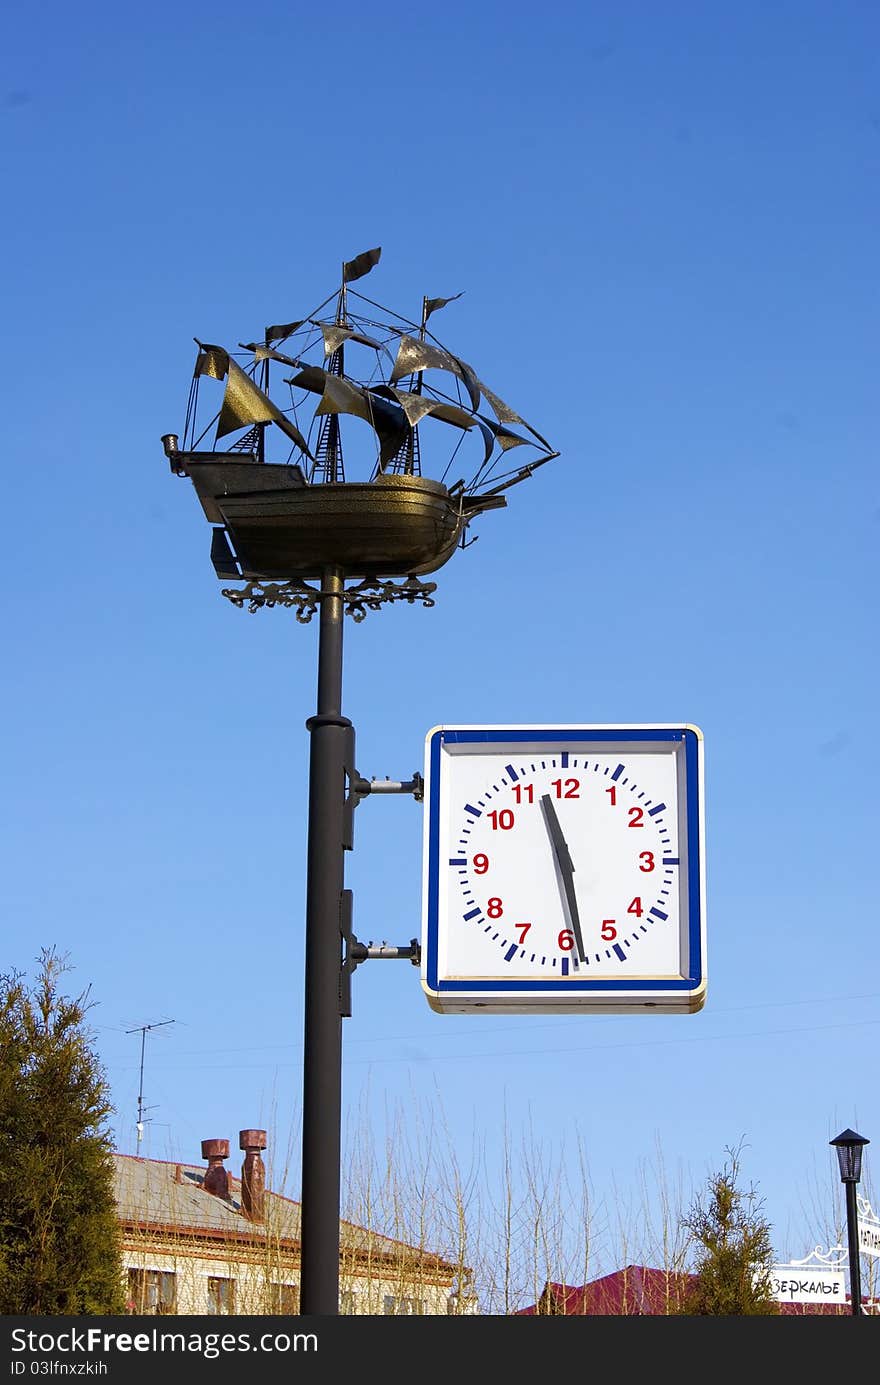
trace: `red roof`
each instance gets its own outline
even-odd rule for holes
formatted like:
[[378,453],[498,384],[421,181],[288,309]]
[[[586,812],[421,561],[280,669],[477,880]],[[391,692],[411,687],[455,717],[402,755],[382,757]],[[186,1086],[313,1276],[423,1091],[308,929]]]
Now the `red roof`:
[[[676,1312],[689,1287],[696,1279],[695,1275],[642,1266],[631,1265],[578,1287],[547,1281],[538,1303],[519,1311],[519,1315],[665,1315]],[[781,1315],[850,1315],[849,1305],[827,1304],[808,1304],[783,1302],[779,1306]]]
[[522,1314],[595,1315],[666,1315],[680,1300],[694,1276],[643,1266],[628,1266],[577,1288],[548,1281],[537,1305],[521,1310]]

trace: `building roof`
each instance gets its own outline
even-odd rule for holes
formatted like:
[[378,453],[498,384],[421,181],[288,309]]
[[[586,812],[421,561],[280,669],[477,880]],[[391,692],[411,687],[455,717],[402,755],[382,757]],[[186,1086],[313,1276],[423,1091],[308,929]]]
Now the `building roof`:
[[[217,1230],[254,1235],[263,1231],[246,1218],[242,1210],[240,1180],[229,1176],[230,1194],[228,1200],[208,1192],[203,1188],[205,1168],[201,1166],[115,1154],[116,1198],[120,1220],[155,1226],[169,1226],[196,1231]],[[285,1219],[285,1231],[295,1238],[299,1235],[298,1204],[290,1203],[290,1213]],[[288,1201],[271,1194],[273,1208]]]
[[[546,1282],[538,1303],[518,1311],[522,1315],[552,1314],[569,1316],[588,1315],[665,1315],[675,1310],[696,1278],[693,1274],[635,1265],[631,1265],[578,1287],[550,1281]],[[849,1304],[779,1302],[780,1315],[850,1315]],[[872,1311],[872,1307],[865,1300],[865,1311]]]
[[[228,1172],[228,1197],[222,1197],[204,1189],[205,1167],[180,1162],[150,1159],[114,1153],[117,1213],[121,1224],[144,1232],[165,1233],[227,1241],[265,1243],[267,1234],[282,1248],[299,1251],[302,1204],[285,1196],[265,1190],[265,1220],[258,1223],[250,1219],[242,1208],[240,1179]],[[452,1274],[459,1268],[440,1256],[346,1221],[340,1221],[340,1249],[362,1256],[376,1256],[396,1262],[417,1257],[421,1266]]]
[[547,1281],[538,1304],[521,1310],[524,1315],[548,1313],[571,1316],[584,1315],[650,1315],[667,1314],[670,1305],[680,1301],[692,1277],[685,1274],[643,1266],[631,1265],[578,1287]]

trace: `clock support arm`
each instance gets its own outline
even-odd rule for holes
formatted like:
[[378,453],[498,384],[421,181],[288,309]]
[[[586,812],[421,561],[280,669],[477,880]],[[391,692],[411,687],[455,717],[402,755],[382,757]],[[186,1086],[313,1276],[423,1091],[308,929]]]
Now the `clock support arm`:
[[[339,977],[339,1015],[344,1019],[352,1016],[352,976],[359,963],[368,960],[409,960],[415,967],[421,964],[421,944],[415,937],[407,945],[395,946],[384,941],[378,944],[361,942],[353,932],[353,892],[344,888],[339,895],[339,928],[344,948]],[[346,785],[343,818],[343,848],[353,850],[354,826],[354,811],[367,796],[392,794],[411,794],[417,802],[423,802],[425,781],[420,773],[415,772],[410,780],[402,781],[367,779],[355,769],[355,730],[351,725],[347,731],[343,766]]]
[[415,771],[413,777],[406,781],[379,780],[374,777],[368,780],[359,775],[355,776],[351,786],[351,792],[360,798],[373,794],[411,794],[416,801],[422,801],[424,796],[424,783],[422,775]]
[[344,846],[352,850],[353,843],[354,811],[366,797],[375,795],[398,794],[411,794],[416,802],[422,802],[424,797],[424,781],[421,773],[415,772],[410,780],[403,781],[368,779],[361,775],[354,767],[354,728],[351,728],[348,742],[345,769],[347,788],[344,805],[345,837]]
[[385,960],[409,960],[415,967],[421,964],[421,946],[418,938],[413,938],[408,945],[396,946],[390,945],[386,942],[365,944],[355,937],[353,929],[353,892],[349,889],[343,889],[340,899],[340,930],[344,943],[344,954],[340,974],[339,999],[339,1013],[342,1018],[352,1017],[351,978],[356,968],[361,962],[372,959]]

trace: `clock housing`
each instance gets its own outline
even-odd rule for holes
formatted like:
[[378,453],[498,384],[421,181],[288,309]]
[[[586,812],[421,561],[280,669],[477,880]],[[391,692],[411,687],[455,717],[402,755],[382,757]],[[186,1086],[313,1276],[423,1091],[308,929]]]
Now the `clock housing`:
[[440,1013],[694,1012],[704,1005],[706,990],[703,750],[702,731],[690,724],[641,724],[637,725],[437,726],[426,736],[424,865],[421,981],[430,1006]]

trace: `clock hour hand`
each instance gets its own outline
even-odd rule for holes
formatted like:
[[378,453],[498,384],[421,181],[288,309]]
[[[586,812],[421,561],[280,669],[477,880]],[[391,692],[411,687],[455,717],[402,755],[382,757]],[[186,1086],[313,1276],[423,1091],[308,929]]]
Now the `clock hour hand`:
[[585,955],[574,883],[574,866],[550,795],[546,794],[540,798],[552,846],[559,871],[562,877],[568,913],[576,944],[578,960],[585,964]]

